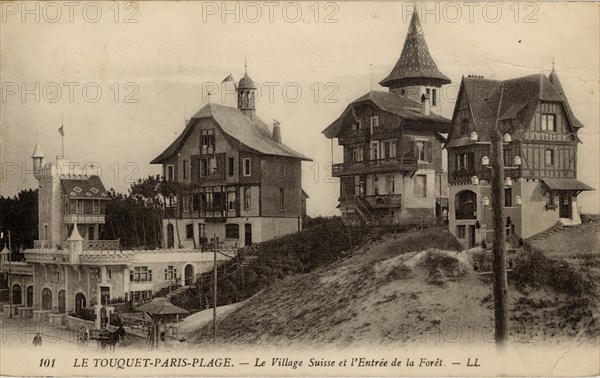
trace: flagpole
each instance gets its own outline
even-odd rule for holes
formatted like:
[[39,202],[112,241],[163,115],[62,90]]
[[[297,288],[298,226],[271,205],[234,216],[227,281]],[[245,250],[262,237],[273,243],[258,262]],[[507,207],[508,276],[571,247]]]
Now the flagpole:
[[63,161],[64,159],[64,117],[61,116],[61,154]]

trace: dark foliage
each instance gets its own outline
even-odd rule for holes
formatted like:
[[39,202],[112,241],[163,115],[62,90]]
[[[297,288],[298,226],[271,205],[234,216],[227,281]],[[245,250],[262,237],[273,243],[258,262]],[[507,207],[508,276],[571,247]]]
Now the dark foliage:
[[[218,305],[224,305],[238,302],[247,299],[263,289],[284,278],[297,273],[307,273],[317,268],[326,266],[344,257],[354,248],[364,243],[372,230],[368,227],[354,227],[345,225],[339,217],[324,218],[320,217],[308,223],[313,225],[300,232],[262,243],[257,246],[257,259],[248,265],[240,267],[227,274],[218,277]],[[211,272],[203,275],[198,284],[196,295],[188,297],[192,303],[182,303],[182,307],[190,309],[206,308],[212,306],[213,300],[213,277]],[[229,264],[235,264],[234,260]]]
[[25,249],[33,247],[33,241],[37,239],[38,233],[38,191],[30,189],[28,190],[23,190],[13,197],[0,197],[0,231],[4,232],[4,236],[0,242],[0,250],[4,249],[8,242],[8,231],[10,231],[11,237],[11,249],[13,253],[12,261],[20,261],[23,257],[18,253]]

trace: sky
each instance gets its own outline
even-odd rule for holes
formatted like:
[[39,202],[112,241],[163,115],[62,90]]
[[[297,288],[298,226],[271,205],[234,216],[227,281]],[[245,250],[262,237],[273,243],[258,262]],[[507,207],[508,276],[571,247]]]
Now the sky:
[[[308,215],[335,215],[340,184],[330,176],[330,163],[342,161],[340,148],[320,133],[345,110],[348,103],[371,90],[387,90],[376,84],[390,72],[400,55],[414,4],[403,2],[187,2],[104,2],[0,3],[0,162],[0,195],[7,196],[37,185],[31,173],[31,156],[37,140],[49,161],[61,154],[61,139],[58,129],[63,123],[65,156],[82,164],[93,163],[99,167],[105,186],[123,192],[137,179],[161,173],[160,167],[148,163],[162,152],[184,128],[184,121],[206,104],[211,91],[210,101],[235,107],[232,83],[220,84],[230,73],[236,81],[243,77],[245,60],[250,77],[260,86],[257,114],[269,124],[276,118],[281,124],[283,142],[315,161],[303,163],[303,186],[309,195]],[[599,167],[600,119],[599,75],[600,71],[600,5],[596,3],[457,3],[418,3],[422,25],[430,51],[439,69],[453,81],[443,89],[442,114],[450,118],[462,75],[479,75],[494,79],[506,79],[538,73],[549,74],[553,62],[575,114],[586,127],[579,132],[578,179],[600,189]],[[579,195],[579,205],[585,213],[599,213],[598,191]]]

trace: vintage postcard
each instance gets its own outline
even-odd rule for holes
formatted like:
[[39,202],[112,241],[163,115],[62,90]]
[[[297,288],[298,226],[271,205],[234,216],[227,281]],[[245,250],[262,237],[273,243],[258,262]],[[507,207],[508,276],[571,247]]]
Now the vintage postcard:
[[599,321],[600,235],[600,6],[597,2],[211,1],[0,1],[0,376],[597,376],[600,372]]

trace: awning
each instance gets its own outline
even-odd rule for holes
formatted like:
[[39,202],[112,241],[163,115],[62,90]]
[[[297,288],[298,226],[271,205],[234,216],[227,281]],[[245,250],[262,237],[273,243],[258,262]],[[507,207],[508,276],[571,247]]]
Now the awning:
[[542,182],[551,190],[559,190],[582,191],[591,191],[595,189],[585,184],[578,180],[574,179],[543,179]]

